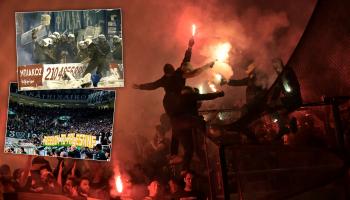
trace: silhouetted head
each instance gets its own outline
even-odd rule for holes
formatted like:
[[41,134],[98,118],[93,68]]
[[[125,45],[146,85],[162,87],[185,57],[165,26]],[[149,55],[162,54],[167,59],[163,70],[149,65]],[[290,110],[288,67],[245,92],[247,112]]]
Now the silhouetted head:
[[100,151],[101,149],[102,151],[102,145],[101,144],[97,144],[96,146],[96,150]]
[[283,71],[283,66],[284,68],[283,61],[279,58],[274,58],[272,61],[272,65],[275,71],[279,74]]
[[195,93],[195,89],[189,86],[186,86],[182,89],[181,94],[188,94]]
[[163,70],[165,75],[168,76],[174,73],[175,72],[175,68],[170,64],[168,63],[164,65]]

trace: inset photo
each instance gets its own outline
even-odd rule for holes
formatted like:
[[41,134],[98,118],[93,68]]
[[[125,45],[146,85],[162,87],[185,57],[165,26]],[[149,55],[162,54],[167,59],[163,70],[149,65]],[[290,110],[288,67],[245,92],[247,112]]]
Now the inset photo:
[[39,90],[62,89],[85,88],[107,88],[124,87],[123,44],[121,10],[119,9],[98,10],[77,10],[55,11],[21,12],[16,12],[16,36],[17,66],[19,90]]
[[18,91],[18,87],[16,83],[11,83],[10,88],[6,136],[5,143],[5,152],[7,153],[70,158],[109,161],[112,143],[114,107],[116,95],[115,91],[107,90],[80,89],[66,90]]

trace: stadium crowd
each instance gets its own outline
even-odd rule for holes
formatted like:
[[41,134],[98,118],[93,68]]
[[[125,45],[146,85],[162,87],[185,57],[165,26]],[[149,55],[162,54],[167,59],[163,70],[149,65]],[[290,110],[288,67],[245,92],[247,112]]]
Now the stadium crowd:
[[111,133],[113,121],[113,109],[108,109],[101,111],[100,109],[92,108],[61,108],[39,107],[24,105],[20,105],[11,101],[10,106],[11,110],[14,112],[13,116],[9,116],[7,131],[24,132],[37,135],[40,139],[40,135],[50,135],[74,132],[79,133],[95,135],[99,136],[102,132],[107,133]]
[[[112,137],[113,109],[106,109],[102,110],[95,108],[65,108],[43,107],[37,107],[26,105],[21,105],[14,102],[10,102],[11,114],[9,114],[7,126],[7,138],[14,138],[16,141],[7,142],[6,151],[10,153],[21,153],[25,150],[20,147],[31,146],[35,149],[34,152],[28,154],[56,156],[78,158],[86,159],[105,160],[109,159],[111,141]],[[61,134],[68,134],[70,133],[90,135],[96,137],[96,144],[94,144],[94,148],[83,147],[77,147],[73,145],[51,146],[46,146],[42,143],[44,136],[51,136]]]
[[109,199],[147,200],[152,199],[161,200],[186,198],[188,196],[196,195],[198,199],[205,199],[202,193],[196,189],[197,182],[195,180],[195,175],[192,171],[188,171],[182,175],[176,178],[168,178],[166,182],[156,178],[151,179],[139,164],[135,164],[130,168],[121,172],[121,176],[123,191],[118,193],[115,185],[116,181],[116,176],[113,172],[113,167],[111,162],[84,162],[83,160],[63,159],[52,160],[51,158],[39,157],[28,156],[26,165],[22,168],[18,168],[12,171],[9,165],[4,164],[0,166],[0,199],[10,199],[14,200],[19,199],[25,195],[40,198],[40,195],[52,195],[51,198],[60,198],[64,196],[70,199],[77,200],[83,200],[91,198],[108,200]]

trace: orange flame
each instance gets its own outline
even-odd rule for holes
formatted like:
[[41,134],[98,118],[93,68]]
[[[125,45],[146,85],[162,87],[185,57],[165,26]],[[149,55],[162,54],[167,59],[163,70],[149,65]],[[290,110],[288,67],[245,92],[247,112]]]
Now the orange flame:
[[192,36],[194,36],[196,32],[196,25],[194,24],[192,24]]
[[121,193],[122,193],[123,189],[123,186],[120,174],[118,177],[117,175],[116,182],[116,187],[118,192]]

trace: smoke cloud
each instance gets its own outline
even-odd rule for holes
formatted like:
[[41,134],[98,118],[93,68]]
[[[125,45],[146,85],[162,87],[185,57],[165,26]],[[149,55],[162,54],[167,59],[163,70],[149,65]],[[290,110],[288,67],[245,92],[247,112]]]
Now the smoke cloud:
[[[316,1],[286,1],[272,0],[268,1],[256,0],[247,1],[239,0],[216,0],[164,1],[150,0],[141,2],[136,0],[123,1],[107,0],[102,2],[98,0],[91,0],[87,6],[84,0],[73,0],[68,4],[53,0],[49,4],[44,0],[33,2],[11,1],[0,5],[0,9],[5,15],[10,16],[16,11],[79,9],[85,9],[108,8],[121,8],[122,12],[125,80],[125,88],[117,88],[118,98],[116,102],[112,160],[118,160],[122,163],[138,161],[139,152],[144,145],[155,133],[155,126],[160,123],[160,116],[163,112],[162,101],[164,93],[161,89],[153,91],[142,91],[133,89],[131,84],[154,81],[162,76],[162,68],[165,63],[171,63],[175,66],[179,66],[183,57],[188,41],[192,34],[192,24],[197,24],[197,32],[193,49],[192,66],[200,66],[214,59],[208,48],[219,43],[228,42],[232,45],[227,64],[231,67],[233,74],[232,78],[238,79],[246,76],[245,71],[247,66],[254,61],[261,70],[267,73],[271,73],[270,60],[275,57],[281,57],[285,63],[294,49],[307,23]],[[1,27],[10,31],[0,33],[3,40],[0,59],[4,67],[0,68],[0,74],[8,74],[1,83],[0,96],[6,97],[9,81],[16,81],[15,22],[13,16],[10,20],[4,18],[1,22]],[[216,86],[225,91],[225,97],[203,105],[202,109],[211,108],[228,108],[245,99],[245,87],[238,87]],[[213,71],[209,70],[195,79],[188,80],[187,84],[193,87],[213,79]],[[2,98],[2,108],[7,107],[7,98]],[[6,121],[6,112],[2,112],[2,121]]]
[[[129,149],[130,155],[136,156],[135,149],[130,149],[130,143],[136,143],[144,140],[140,138],[150,139],[155,132],[155,125],[159,124],[159,116],[163,112],[162,101],[164,93],[161,89],[153,91],[145,91],[135,90],[131,87],[133,83],[143,83],[153,81],[162,76],[162,68],[165,63],[171,63],[175,66],[179,66],[183,57],[188,41],[192,34],[192,24],[196,24],[197,28],[193,50],[192,61],[193,66],[200,66],[214,59],[211,48],[220,43],[229,42],[232,46],[227,63],[233,71],[219,71],[227,78],[241,79],[246,76],[245,72],[246,68],[251,62],[255,62],[260,72],[270,75],[269,85],[273,82],[275,78],[271,64],[271,59],[277,57],[281,58],[286,62],[294,49],[305,27],[315,2],[299,2],[298,6],[293,6],[293,2],[285,2],[273,1],[271,6],[257,0],[249,3],[235,0],[229,1],[211,0],[209,1],[191,1],[171,3],[163,3],[155,1],[147,1],[146,5],[135,5],[132,10],[124,9],[123,31],[125,44],[125,55],[126,87],[117,91],[120,93],[117,103],[116,124],[117,137],[115,145],[129,161],[134,160],[127,156],[125,149]],[[245,87],[230,88],[226,86],[221,87],[216,85],[217,89],[225,91],[225,97],[211,102],[205,103],[201,109],[214,108],[230,108],[238,102],[244,102],[245,96]],[[186,84],[197,87],[213,79],[213,73],[218,71],[214,68],[197,77],[189,80]]]

